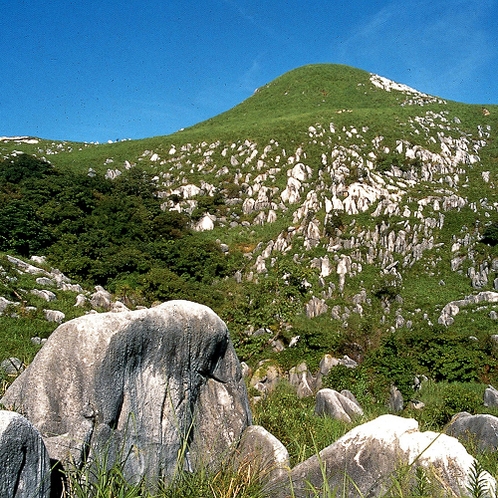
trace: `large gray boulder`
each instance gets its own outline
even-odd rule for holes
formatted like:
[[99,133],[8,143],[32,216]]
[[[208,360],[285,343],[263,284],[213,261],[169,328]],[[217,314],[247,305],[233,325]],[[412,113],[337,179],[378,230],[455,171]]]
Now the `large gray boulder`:
[[[396,472],[401,470],[397,477],[405,475],[405,479],[415,478],[415,467],[424,468],[429,485],[435,487],[434,495],[438,495],[442,492],[452,496],[460,496],[466,491],[469,484],[469,473],[474,463],[474,459],[457,439],[446,435],[433,432],[419,432],[417,421],[392,415],[383,415],[365,424],[358,426],[316,455],[293,468],[290,474],[295,498],[304,498],[321,495],[324,487],[324,473],[327,480],[326,484],[332,493],[336,492],[342,497],[355,497],[359,496],[372,497],[385,495],[395,484]],[[281,498],[289,495],[289,480],[282,480],[279,493],[274,495]],[[487,485],[494,489],[495,483],[492,477],[486,473]],[[397,481],[402,486],[407,485],[407,481]],[[404,474],[410,468],[412,473]]]
[[446,429],[447,434],[455,437],[463,442],[470,441],[475,444],[480,451],[486,450],[495,452],[498,448],[498,417],[488,414],[484,414],[472,415],[466,412],[462,412],[455,415],[450,422]]
[[48,498],[50,494],[50,460],[41,436],[29,421],[17,413],[8,411],[0,411],[0,497],[5,498]]
[[110,464],[123,459],[125,476],[133,481],[144,478],[153,484],[161,477],[171,477],[178,465],[191,468],[201,464],[210,464],[227,453],[251,421],[246,388],[242,377],[241,368],[224,322],[210,308],[187,301],[171,301],[150,309],[118,313],[91,314],[70,321],[57,328],[26,370],[10,387],[0,402],[7,406],[14,406],[29,419],[42,434],[51,458],[66,464],[70,462],[80,465],[104,455]]

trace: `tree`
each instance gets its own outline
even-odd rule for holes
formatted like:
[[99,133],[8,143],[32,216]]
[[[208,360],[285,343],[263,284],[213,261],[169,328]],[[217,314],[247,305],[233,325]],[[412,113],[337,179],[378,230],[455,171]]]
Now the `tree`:
[[47,247],[52,241],[51,235],[38,217],[32,206],[22,200],[13,199],[5,205],[0,207],[0,250],[5,251],[12,250],[21,255],[26,257],[35,254]]
[[0,183],[11,183],[16,184],[31,178],[41,178],[47,175],[54,173],[54,169],[52,165],[46,161],[27,154],[21,154],[13,158],[10,158],[0,162]]

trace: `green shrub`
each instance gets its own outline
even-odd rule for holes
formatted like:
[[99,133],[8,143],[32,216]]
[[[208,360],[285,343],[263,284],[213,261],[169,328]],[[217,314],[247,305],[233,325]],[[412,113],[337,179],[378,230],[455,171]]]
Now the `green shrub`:
[[401,392],[404,398],[408,399],[412,396],[414,379],[417,370],[415,360],[405,348],[402,339],[396,335],[392,334],[382,341],[381,346],[371,352],[365,357],[364,365],[373,372],[378,382],[385,385],[390,384],[394,384]]
[[485,229],[481,238],[481,242],[490,246],[494,246],[498,245],[498,222],[491,222]]
[[423,430],[434,430],[438,431],[442,430],[455,414],[464,411],[475,414],[483,411],[483,394],[485,385],[473,383],[445,382],[438,382],[430,381],[422,384],[422,388],[417,394],[417,398],[423,402],[426,406],[421,410],[416,410],[408,411],[409,415],[417,419],[420,423]]
[[54,173],[55,171],[52,165],[46,161],[35,157],[31,155],[23,153],[15,157],[6,159],[0,162],[0,184],[10,183],[13,184],[18,184],[29,179],[38,179]]

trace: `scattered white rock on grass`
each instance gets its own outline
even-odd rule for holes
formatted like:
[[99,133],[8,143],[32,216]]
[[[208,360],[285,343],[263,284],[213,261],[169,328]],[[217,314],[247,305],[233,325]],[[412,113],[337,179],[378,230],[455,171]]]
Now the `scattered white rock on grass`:
[[0,314],[2,314],[10,305],[14,305],[15,303],[5,298],[0,296]]
[[50,302],[56,300],[56,294],[51,291],[47,290],[44,290],[32,289],[30,293],[48,302]]
[[45,319],[50,322],[54,322],[60,324],[64,321],[66,315],[62,312],[57,310],[43,310],[44,312]]
[[102,309],[108,312],[111,308],[112,302],[112,295],[101,286],[95,286],[95,291],[90,297],[90,303],[94,309]]

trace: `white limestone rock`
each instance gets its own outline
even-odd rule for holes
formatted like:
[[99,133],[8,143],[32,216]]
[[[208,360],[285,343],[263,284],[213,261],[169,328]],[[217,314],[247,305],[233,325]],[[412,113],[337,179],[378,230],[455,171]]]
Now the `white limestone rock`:
[[[390,415],[383,415],[369,422],[356,427],[315,456],[294,467],[290,474],[294,497],[299,498],[309,497],[308,490],[310,485],[319,490],[323,485],[324,479],[323,468],[330,490],[339,492],[344,498],[351,498],[359,496],[382,496],[388,489],[392,489],[392,477],[401,466],[404,470],[411,465],[411,472],[415,473],[417,467],[422,467],[431,485],[446,493],[458,496],[469,487],[469,476],[475,460],[458,440],[447,435],[429,431],[420,433],[417,420]],[[496,484],[494,478],[486,473],[483,477],[492,497]],[[289,494],[289,483],[282,480],[279,492],[276,497],[281,498]]]
[[316,396],[315,413],[322,416],[329,416],[333,418],[350,424],[352,420],[357,417],[363,415],[363,411],[361,407],[354,397],[340,393],[332,389],[326,388],[318,391]]
[[124,455],[128,456],[123,471],[126,479],[135,482],[142,478],[153,486],[160,478],[170,479],[175,471],[186,433],[191,435],[188,465],[194,469],[201,463],[213,465],[233,447],[251,420],[246,389],[239,363],[225,325],[217,315],[207,307],[186,301],[170,301],[154,308],[120,313],[99,313],[83,316],[59,326],[51,335],[28,368],[13,382],[0,401],[6,407],[16,407],[42,433],[51,458],[64,462],[70,461],[79,466],[105,456],[111,465]]

